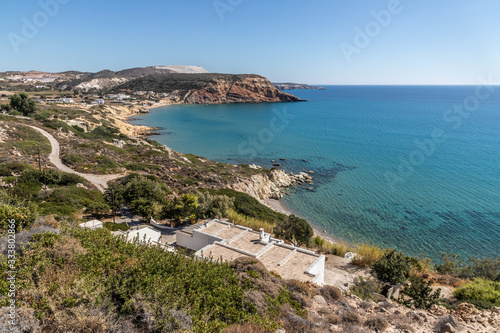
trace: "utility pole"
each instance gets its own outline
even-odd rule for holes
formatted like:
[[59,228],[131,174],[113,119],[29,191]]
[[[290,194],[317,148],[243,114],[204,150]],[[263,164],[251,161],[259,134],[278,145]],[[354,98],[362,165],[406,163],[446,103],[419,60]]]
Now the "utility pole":
[[40,147],[38,144],[38,164],[40,173],[42,171],[41,168],[41,160],[40,151]]
[[112,197],[112,207],[113,219],[113,223],[115,223],[115,198],[114,189],[111,189]]

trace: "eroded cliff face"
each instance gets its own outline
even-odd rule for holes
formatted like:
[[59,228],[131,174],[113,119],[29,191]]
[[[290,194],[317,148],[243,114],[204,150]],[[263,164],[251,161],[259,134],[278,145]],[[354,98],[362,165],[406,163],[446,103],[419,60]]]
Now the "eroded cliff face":
[[281,199],[284,195],[286,188],[306,182],[312,181],[312,177],[304,172],[297,174],[287,173],[281,169],[276,169],[267,174],[258,174],[254,175],[249,178],[241,178],[239,182],[231,185],[232,189],[249,194],[262,202],[267,199]]
[[231,82],[221,79],[216,79],[214,83],[210,86],[202,89],[195,90],[191,90],[182,97],[178,95],[178,101],[185,104],[210,104],[233,103],[250,103],[273,102],[286,102],[301,101],[300,99],[292,95],[282,92],[273,86],[269,80],[263,77],[254,76],[256,77],[244,77],[240,82]]

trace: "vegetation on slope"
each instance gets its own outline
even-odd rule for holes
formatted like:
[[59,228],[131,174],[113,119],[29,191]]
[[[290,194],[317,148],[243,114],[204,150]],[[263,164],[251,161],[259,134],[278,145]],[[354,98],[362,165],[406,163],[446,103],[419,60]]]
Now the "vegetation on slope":
[[[36,318],[41,320],[45,330],[54,331],[60,330],[78,332],[126,331],[131,332],[167,332],[185,330],[196,332],[218,332],[229,325],[251,322],[273,330],[277,328],[276,320],[282,316],[284,311],[304,315],[301,304],[292,300],[290,290],[276,278],[271,276],[264,267],[253,262],[235,264],[215,262],[187,257],[182,253],[169,253],[158,247],[128,243],[122,238],[113,237],[107,229],[89,230],[77,228],[65,228],[60,235],[48,233],[35,236],[28,251],[24,252],[17,265],[19,286],[18,305],[35,309]],[[7,295],[8,282],[2,277],[0,284],[1,295]],[[262,294],[259,303],[248,295]],[[5,261],[1,261],[1,273],[6,274]],[[1,306],[5,306],[8,299],[0,295]],[[282,304],[290,304],[283,310]]]

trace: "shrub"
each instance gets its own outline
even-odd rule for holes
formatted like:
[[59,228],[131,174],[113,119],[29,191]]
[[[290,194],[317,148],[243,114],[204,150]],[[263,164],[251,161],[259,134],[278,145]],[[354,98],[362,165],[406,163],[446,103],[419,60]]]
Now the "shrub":
[[234,209],[237,213],[256,218],[265,221],[272,223],[285,219],[286,215],[279,213],[274,211],[268,207],[262,204],[257,200],[248,194],[229,189],[223,189],[211,190],[204,189],[203,191],[207,191],[212,194],[224,195],[230,198],[234,198]]
[[125,231],[129,230],[129,228],[126,223],[121,223],[105,222],[103,225],[105,228],[111,231],[119,231],[117,230]]
[[397,252],[396,250],[391,250],[386,253],[378,260],[371,266],[376,273],[378,278],[384,281],[395,283],[404,283],[408,278],[411,267],[410,261],[409,257],[404,256],[401,252]]
[[372,318],[368,319],[365,323],[365,326],[376,332],[382,332],[386,330],[389,326],[389,323],[385,318],[381,317],[374,317],[376,318]]
[[500,282],[500,256],[496,255],[495,258],[476,259],[472,258],[470,260],[473,264],[468,265],[461,270],[460,276],[464,277],[473,278],[482,278],[494,281]]
[[283,220],[278,222],[274,230],[277,237],[281,237],[287,240],[301,244],[308,244],[310,239],[313,235],[313,230],[306,220],[300,218],[293,215],[290,215]]
[[320,290],[321,295],[323,296],[328,303],[332,303],[337,300],[339,300],[343,298],[342,292],[337,288],[333,286],[327,285],[323,287]]
[[500,306],[500,282],[492,281],[478,278],[462,286],[455,290],[454,296],[460,301],[467,302],[473,304],[479,308],[489,308],[493,306]]
[[442,260],[442,264],[439,264],[435,266],[436,271],[441,274],[447,275],[458,276],[459,273],[463,263],[460,259],[459,255],[452,254],[448,254],[443,252],[441,255]]
[[362,324],[361,323],[362,321],[360,316],[355,311],[354,313],[352,309],[351,311],[347,311],[342,314],[342,322],[351,324],[356,325]]
[[374,278],[370,278],[366,279],[361,276],[354,278],[354,285],[348,290],[353,294],[359,297],[364,300],[375,300],[374,293],[380,294],[382,290],[382,284]]
[[411,299],[405,299],[402,297],[400,297],[399,302],[409,307],[413,306],[417,308],[424,309],[429,309],[433,304],[437,304],[440,299],[440,289],[434,292],[430,287],[432,284],[431,280],[427,282],[422,278],[417,276],[411,276],[408,283],[405,284],[404,289],[404,293]]

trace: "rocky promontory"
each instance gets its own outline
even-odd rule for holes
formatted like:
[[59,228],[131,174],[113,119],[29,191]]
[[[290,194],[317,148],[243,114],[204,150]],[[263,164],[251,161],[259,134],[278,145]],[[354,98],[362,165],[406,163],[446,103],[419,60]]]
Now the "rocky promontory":
[[312,181],[312,177],[306,173],[302,172],[298,174],[288,173],[281,169],[274,169],[267,173],[255,174],[248,178],[242,178],[237,182],[231,185],[232,189],[249,194],[250,195],[262,202],[267,199],[280,199],[284,196],[286,188],[306,182]]
[[272,85],[268,79],[262,76],[242,74],[241,75],[225,74],[204,73],[198,74],[185,74],[173,73],[171,74],[160,74],[150,75],[134,79],[113,88],[113,92],[118,93],[132,93],[140,91],[146,91],[157,96],[163,104],[211,104],[244,103],[283,102],[293,102],[302,101],[301,99],[290,94],[281,91]]

